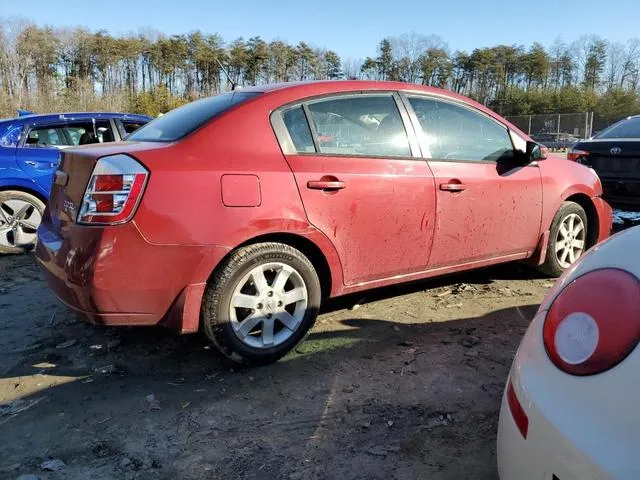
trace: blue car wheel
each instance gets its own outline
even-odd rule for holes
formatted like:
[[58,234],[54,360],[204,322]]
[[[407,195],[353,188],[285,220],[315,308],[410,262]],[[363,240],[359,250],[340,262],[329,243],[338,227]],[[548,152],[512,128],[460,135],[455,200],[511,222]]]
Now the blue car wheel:
[[25,253],[34,247],[36,239],[36,231],[41,222],[45,206],[41,200],[30,194],[21,191],[8,190],[0,192],[0,253]]

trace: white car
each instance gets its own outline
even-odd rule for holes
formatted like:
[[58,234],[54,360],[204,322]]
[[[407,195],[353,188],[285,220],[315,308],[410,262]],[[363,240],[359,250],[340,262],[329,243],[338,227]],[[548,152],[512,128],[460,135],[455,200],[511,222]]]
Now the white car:
[[640,351],[637,347],[640,337],[640,227],[635,227],[612,237],[589,251],[561,277],[546,297],[525,335],[514,360],[502,400],[498,433],[497,452],[500,480],[547,480],[640,479]]

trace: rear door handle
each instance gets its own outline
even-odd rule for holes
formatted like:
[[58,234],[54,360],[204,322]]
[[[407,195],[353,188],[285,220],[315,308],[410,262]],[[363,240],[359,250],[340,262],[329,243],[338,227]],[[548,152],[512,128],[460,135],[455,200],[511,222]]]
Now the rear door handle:
[[47,169],[54,168],[58,166],[58,162],[39,161],[27,160],[23,162],[27,165],[37,169]]
[[467,186],[467,185],[460,183],[444,183],[439,185],[440,190],[444,191],[453,192],[460,192],[466,190]]
[[346,186],[345,182],[337,180],[319,180],[315,181],[308,181],[307,186],[309,189],[320,190],[337,190],[344,189]]

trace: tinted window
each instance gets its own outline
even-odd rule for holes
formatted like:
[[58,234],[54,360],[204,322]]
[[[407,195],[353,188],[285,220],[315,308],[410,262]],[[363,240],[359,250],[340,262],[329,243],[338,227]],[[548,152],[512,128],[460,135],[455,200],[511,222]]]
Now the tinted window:
[[126,134],[128,134],[132,133],[140,128],[145,125],[145,123],[137,122],[133,122],[123,121],[122,124]]
[[296,151],[300,153],[306,153],[315,152],[315,148],[313,144],[312,135],[305,115],[302,106],[297,106],[283,112],[282,117]]
[[513,154],[513,147],[507,129],[484,115],[467,108],[448,102],[432,99],[416,97],[411,97],[409,100],[421,124],[424,136],[423,141],[428,147],[429,151],[424,153],[430,158],[439,159],[451,159],[467,161],[496,161],[501,157]]
[[603,139],[610,138],[640,138],[640,117],[635,117],[633,118],[626,119],[606,129],[594,137]]
[[173,110],[147,124],[130,135],[126,140],[139,141],[146,141],[169,142],[182,138],[206,123],[217,115],[242,102],[254,97],[260,94],[253,92],[232,92],[195,101]]
[[14,147],[18,144],[23,127],[22,125],[10,124],[2,124],[0,127],[0,146],[9,147]]
[[362,95],[355,97],[344,97],[314,102],[308,105],[317,135],[318,145],[321,153],[370,156],[410,156],[411,152],[404,125],[395,101],[391,95]]

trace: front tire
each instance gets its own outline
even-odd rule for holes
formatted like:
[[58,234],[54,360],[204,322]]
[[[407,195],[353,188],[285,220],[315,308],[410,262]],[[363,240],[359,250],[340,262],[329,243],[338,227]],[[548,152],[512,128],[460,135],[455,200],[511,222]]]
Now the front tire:
[[42,201],[36,197],[26,192],[11,190],[0,191],[0,254],[13,253],[25,253],[34,247],[36,239],[36,231],[41,222],[45,207]]
[[588,231],[588,225],[587,216],[583,208],[575,202],[566,201],[561,206],[554,218],[551,226],[545,262],[538,268],[544,273],[553,277],[558,277],[577,260],[585,251],[587,247]]
[[304,337],[313,325],[318,314],[321,298],[321,289],[317,273],[308,258],[290,245],[269,242],[256,244],[241,248],[232,253],[216,271],[205,291],[202,308],[203,332],[225,356],[237,363],[248,365],[268,364],[276,361],[293,349]]

